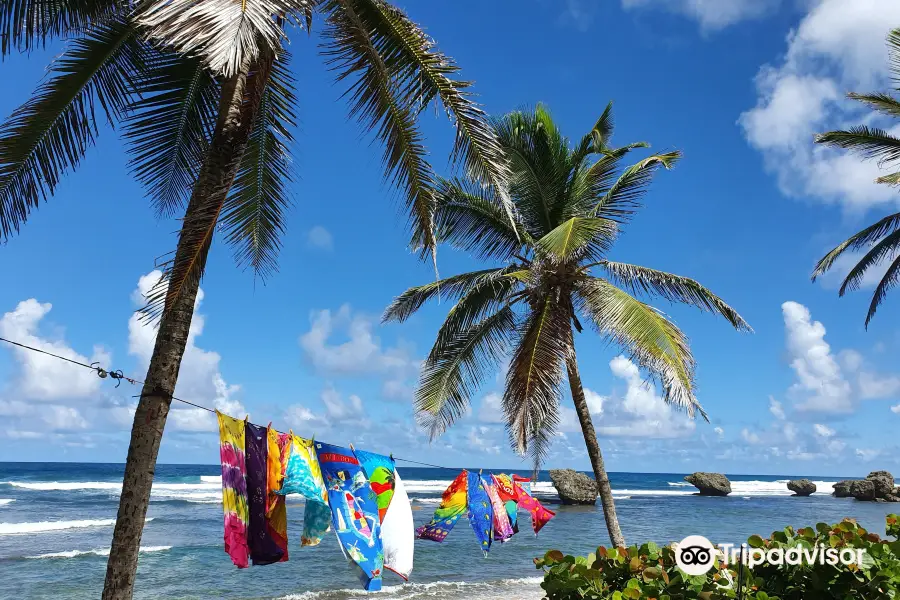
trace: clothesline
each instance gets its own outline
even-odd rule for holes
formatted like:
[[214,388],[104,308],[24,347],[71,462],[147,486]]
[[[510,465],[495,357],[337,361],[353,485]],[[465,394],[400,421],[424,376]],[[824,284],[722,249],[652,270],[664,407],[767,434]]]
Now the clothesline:
[[[0,341],[27,350],[35,352],[85,368],[96,372],[101,379],[111,378],[117,381],[117,388],[123,380],[133,385],[144,385],[144,382],[136,378],[126,377],[121,370],[111,370],[103,369],[97,362],[88,364],[12,340],[0,336]],[[397,457],[392,457],[396,460],[408,463],[434,468],[458,471],[457,468],[443,466]],[[170,399],[211,413],[216,414],[216,410],[199,404],[170,395]]]

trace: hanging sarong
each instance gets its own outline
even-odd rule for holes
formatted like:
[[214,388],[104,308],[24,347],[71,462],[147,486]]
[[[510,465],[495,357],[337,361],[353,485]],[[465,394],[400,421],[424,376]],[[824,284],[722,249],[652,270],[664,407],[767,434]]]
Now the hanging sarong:
[[482,484],[487,493],[491,503],[493,515],[493,525],[494,539],[502,543],[512,537],[514,533],[504,503],[500,498],[492,476],[489,478],[482,477]]
[[[283,495],[298,494],[304,497],[306,501],[304,512],[304,528],[301,538],[301,546],[314,546],[319,544],[323,536],[330,529],[331,517],[321,471],[313,445],[314,441],[291,435],[290,452],[285,473],[284,483],[278,493]],[[316,507],[316,503],[324,505]]]
[[518,494],[514,485],[510,477],[504,473],[499,475],[492,475],[493,480],[497,493],[504,505],[513,533],[518,533],[518,522],[517,518],[518,512]]
[[409,499],[392,458],[382,455],[354,449],[354,453],[364,469],[376,498],[381,526],[381,532],[384,555],[384,568],[392,571],[407,581],[413,567],[413,559],[415,532],[411,506]]
[[443,493],[441,502],[435,512],[431,521],[427,524],[420,527],[416,530],[416,537],[420,539],[426,539],[438,542],[443,542],[456,523],[466,510],[467,498],[468,472],[463,470]]
[[381,580],[384,558],[376,497],[359,462],[351,450],[315,441],[315,449],[324,479],[332,514],[332,522],[345,555],[359,567],[364,588],[368,591],[377,591],[381,589]]
[[481,475],[469,471],[467,489],[468,515],[470,524],[485,555],[490,549],[492,541],[493,521],[493,511],[490,499],[483,485]]
[[249,516],[246,481],[245,448],[245,423],[216,411],[220,436],[220,455],[222,474],[224,525],[224,546],[232,561],[238,568],[247,568],[249,564],[249,550],[247,540],[247,528]]
[[281,561],[284,554],[269,532],[266,522],[266,509],[268,497],[267,481],[268,465],[268,437],[266,428],[245,422],[245,450],[246,474],[249,520],[247,539],[252,563],[257,566],[272,564]]
[[276,493],[282,486],[286,462],[282,460],[282,455],[287,458],[285,448],[290,442],[290,434],[280,434],[269,426],[267,430],[267,493],[266,526],[269,534],[282,552],[282,561],[288,561],[287,517],[285,497]]
[[530,495],[520,486],[516,484],[519,497],[519,506],[530,512],[531,516],[533,530],[536,536],[542,527],[555,516],[554,512],[547,509],[537,500]]

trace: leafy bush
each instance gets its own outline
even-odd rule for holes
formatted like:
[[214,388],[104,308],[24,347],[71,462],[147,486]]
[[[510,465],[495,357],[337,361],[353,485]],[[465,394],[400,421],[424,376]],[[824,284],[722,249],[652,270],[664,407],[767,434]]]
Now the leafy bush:
[[[822,523],[795,531],[790,527],[774,532],[768,539],[753,535],[747,540],[750,548],[785,551],[792,548],[813,550],[818,544],[827,548],[864,550],[862,563],[849,565],[821,563],[777,566],[764,563],[753,568],[743,567],[743,598],[750,600],[856,599],[867,600],[900,600],[900,516],[888,515],[886,532],[896,540],[883,539],[849,519],[832,526]],[[548,600],[717,600],[737,597],[738,564],[722,565],[718,558],[708,573],[698,576],[685,575],[676,565],[674,545],[660,547],[653,543],[625,548],[601,548],[586,557],[566,556],[556,550],[549,551],[543,558],[535,559],[535,565],[545,573],[542,587]]]

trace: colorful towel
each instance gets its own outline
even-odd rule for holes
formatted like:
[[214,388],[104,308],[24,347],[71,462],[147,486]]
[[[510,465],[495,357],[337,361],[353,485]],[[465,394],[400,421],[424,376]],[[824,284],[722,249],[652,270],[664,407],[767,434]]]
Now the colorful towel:
[[287,463],[283,485],[278,493],[283,495],[299,494],[307,500],[304,513],[304,528],[301,538],[301,546],[314,546],[319,544],[325,533],[329,532],[331,521],[331,512],[327,505],[328,501],[320,468],[313,445],[314,441],[291,435],[290,454]]
[[267,430],[267,489],[266,526],[270,535],[282,552],[282,561],[288,561],[287,517],[285,497],[276,493],[282,487],[291,438],[289,434],[280,434],[269,426]]
[[382,455],[353,449],[355,454],[369,479],[370,486],[375,494],[381,525],[381,532],[384,555],[384,568],[393,571],[405,580],[409,579],[413,566],[413,558],[415,533],[411,506],[409,499],[392,458]]
[[266,428],[245,422],[245,448],[246,478],[249,514],[249,524],[247,536],[251,559],[254,565],[267,565],[282,561],[284,554],[269,532],[266,521],[266,510],[268,498],[267,478],[268,470],[268,436]]
[[360,569],[362,582],[366,591],[377,591],[381,589],[381,578],[384,558],[376,497],[359,462],[350,450],[316,441],[315,449],[325,483],[332,514],[332,521],[344,552]]
[[247,568],[249,564],[249,550],[247,540],[247,528],[249,516],[246,481],[245,448],[245,421],[240,421],[216,411],[220,436],[220,453],[222,476],[224,523],[224,538],[225,550],[238,568]]
[[505,474],[491,475],[499,497],[504,504],[510,524],[514,533],[518,533],[518,523],[517,519],[518,511],[518,493],[510,477]]
[[485,555],[489,552],[492,542],[493,520],[493,510],[489,496],[483,485],[481,475],[469,471],[467,489],[468,515],[470,524],[476,536]]
[[466,510],[467,502],[466,496],[468,481],[468,472],[463,470],[443,493],[441,502],[429,523],[416,529],[416,537],[420,539],[428,539],[439,543],[443,542],[456,523]]
[[537,500],[529,494],[517,484],[516,485],[519,496],[519,506],[530,512],[531,516],[533,530],[536,536],[542,527],[555,516],[554,512],[547,509]]
[[487,493],[491,503],[493,515],[493,524],[494,540],[501,542],[506,541],[514,535],[514,532],[508,516],[505,504],[501,499],[497,489],[493,482],[493,475],[490,479],[482,477],[482,484]]

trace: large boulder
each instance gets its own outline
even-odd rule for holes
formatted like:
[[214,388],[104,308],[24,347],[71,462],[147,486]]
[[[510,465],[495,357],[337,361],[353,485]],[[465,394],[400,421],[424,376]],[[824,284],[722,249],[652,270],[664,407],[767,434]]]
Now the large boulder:
[[795,496],[809,496],[816,491],[817,488],[815,483],[807,479],[802,479],[798,480],[792,480],[787,483],[787,488],[792,491],[793,491]]
[[865,501],[874,501],[876,498],[875,489],[875,485],[872,480],[865,479],[865,480],[852,481],[850,488],[850,493],[855,499]]
[[596,480],[584,474],[571,469],[549,471],[550,478],[558,493],[560,499],[563,504],[579,504],[590,505],[595,504],[598,494]]
[[683,479],[698,488],[700,495],[709,496],[727,496],[731,491],[731,486],[730,482],[725,475],[719,473],[697,472],[683,478]]
[[872,482],[874,486],[874,497],[877,499],[890,499],[894,494],[894,479],[891,473],[884,471],[876,471],[869,474],[865,479]]
[[833,496],[840,498],[852,497],[851,488],[853,481],[851,480],[844,480],[833,484]]

